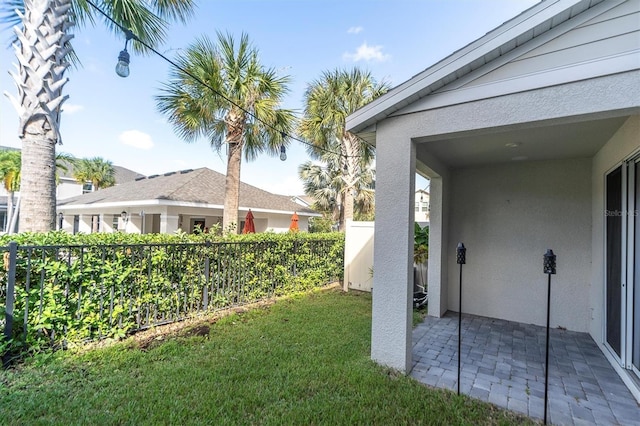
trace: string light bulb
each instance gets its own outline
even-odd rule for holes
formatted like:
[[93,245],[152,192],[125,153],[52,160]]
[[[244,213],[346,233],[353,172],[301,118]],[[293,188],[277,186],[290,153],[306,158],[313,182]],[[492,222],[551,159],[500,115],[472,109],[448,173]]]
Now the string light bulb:
[[286,161],[287,158],[286,149],[284,145],[281,145],[280,150],[280,160],[282,161]]
[[124,78],[128,77],[130,73],[129,65],[130,61],[130,56],[127,50],[127,46],[129,41],[134,37],[132,32],[129,30],[125,31],[126,38],[124,50],[119,53],[118,60],[117,64],[115,68],[116,74],[121,77]]

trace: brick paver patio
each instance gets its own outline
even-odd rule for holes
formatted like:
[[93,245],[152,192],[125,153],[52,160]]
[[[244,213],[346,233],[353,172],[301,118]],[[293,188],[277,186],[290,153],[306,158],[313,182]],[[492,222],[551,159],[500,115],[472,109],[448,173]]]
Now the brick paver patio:
[[[470,315],[463,315],[462,334],[461,393],[540,419],[544,413],[544,387],[545,327]],[[550,335],[549,399],[548,420],[556,425],[640,425],[640,406],[592,339],[588,334],[556,329],[552,329]],[[411,376],[426,384],[455,391],[457,387],[457,313],[449,313],[442,318],[428,317],[413,330],[413,366]]]

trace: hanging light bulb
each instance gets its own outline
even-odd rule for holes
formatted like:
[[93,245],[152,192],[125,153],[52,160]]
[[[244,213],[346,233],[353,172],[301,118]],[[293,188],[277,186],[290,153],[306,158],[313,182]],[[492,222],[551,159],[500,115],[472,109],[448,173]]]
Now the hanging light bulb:
[[127,46],[130,39],[134,37],[132,32],[130,30],[126,30],[125,34],[126,38],[124,50],[121,51],[118,57],[118,62],[115,68],[117,75],[124,78],[128,77],[130,73],[129,66],[130,60],[130,56],[127,50]]
[[282,161],[286,161],[287,157],[286,153],[286,149],[284,145],[281,145],[280,150],[280,160]]
[[125,49],[121,51],[118,57],[118,62],[115,68],[117,75],[124,78],[129,76],[130,72],[129,67],[130,60],[130,56],[125,47]]

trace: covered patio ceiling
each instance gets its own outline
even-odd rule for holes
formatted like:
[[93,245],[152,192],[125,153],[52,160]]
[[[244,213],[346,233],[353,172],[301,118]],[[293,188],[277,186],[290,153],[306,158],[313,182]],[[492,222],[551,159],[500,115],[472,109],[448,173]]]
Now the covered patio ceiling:
[[618,117],[578,122],[548,125],[531,123],[531,127],[524,128],[494,129],[487,131],[477,131],[437,138],[433,137],[416,139],[416,159],[422,163],[428,163],[427,157],[435,157],[449,168],[460,168],[520,161],[533,161],[593,157],[629,117]]

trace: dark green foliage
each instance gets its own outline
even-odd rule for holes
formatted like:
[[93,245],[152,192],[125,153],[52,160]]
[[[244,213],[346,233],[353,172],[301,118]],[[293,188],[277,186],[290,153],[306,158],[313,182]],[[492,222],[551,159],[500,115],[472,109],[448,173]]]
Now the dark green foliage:
[[[342,278],[344,242],[343,234],[254,234],[221,238],[212,234],[189,235],[136,235],[119,233],[109,234],[71,235],[61,231],[42,234],[23,234],[10,236],[19,244],[16,275],[14,336],[11,342],[4,342],[0,348],[20,354],[64,346],[68,344],[108,337],[121,338],[138,329],[179,320],[199,312],[250,303],[266,298],[313,288]],[[0,321],[4,320],[5,288],[0,289]],[[6,282],[7,272],[3,267],[0,271],[0,282]],[[3,235],[0,239],[1,246],[8,244],[9,237]],[[26,333],[23,322],[26,317]],[[7,246],[0,248],[6,253]]]
[[429,251],[429,226],[427,225],[422,229],[419,224],[415,222],[414,229],[414,263],[419,264],[424,263],[428,259]]

